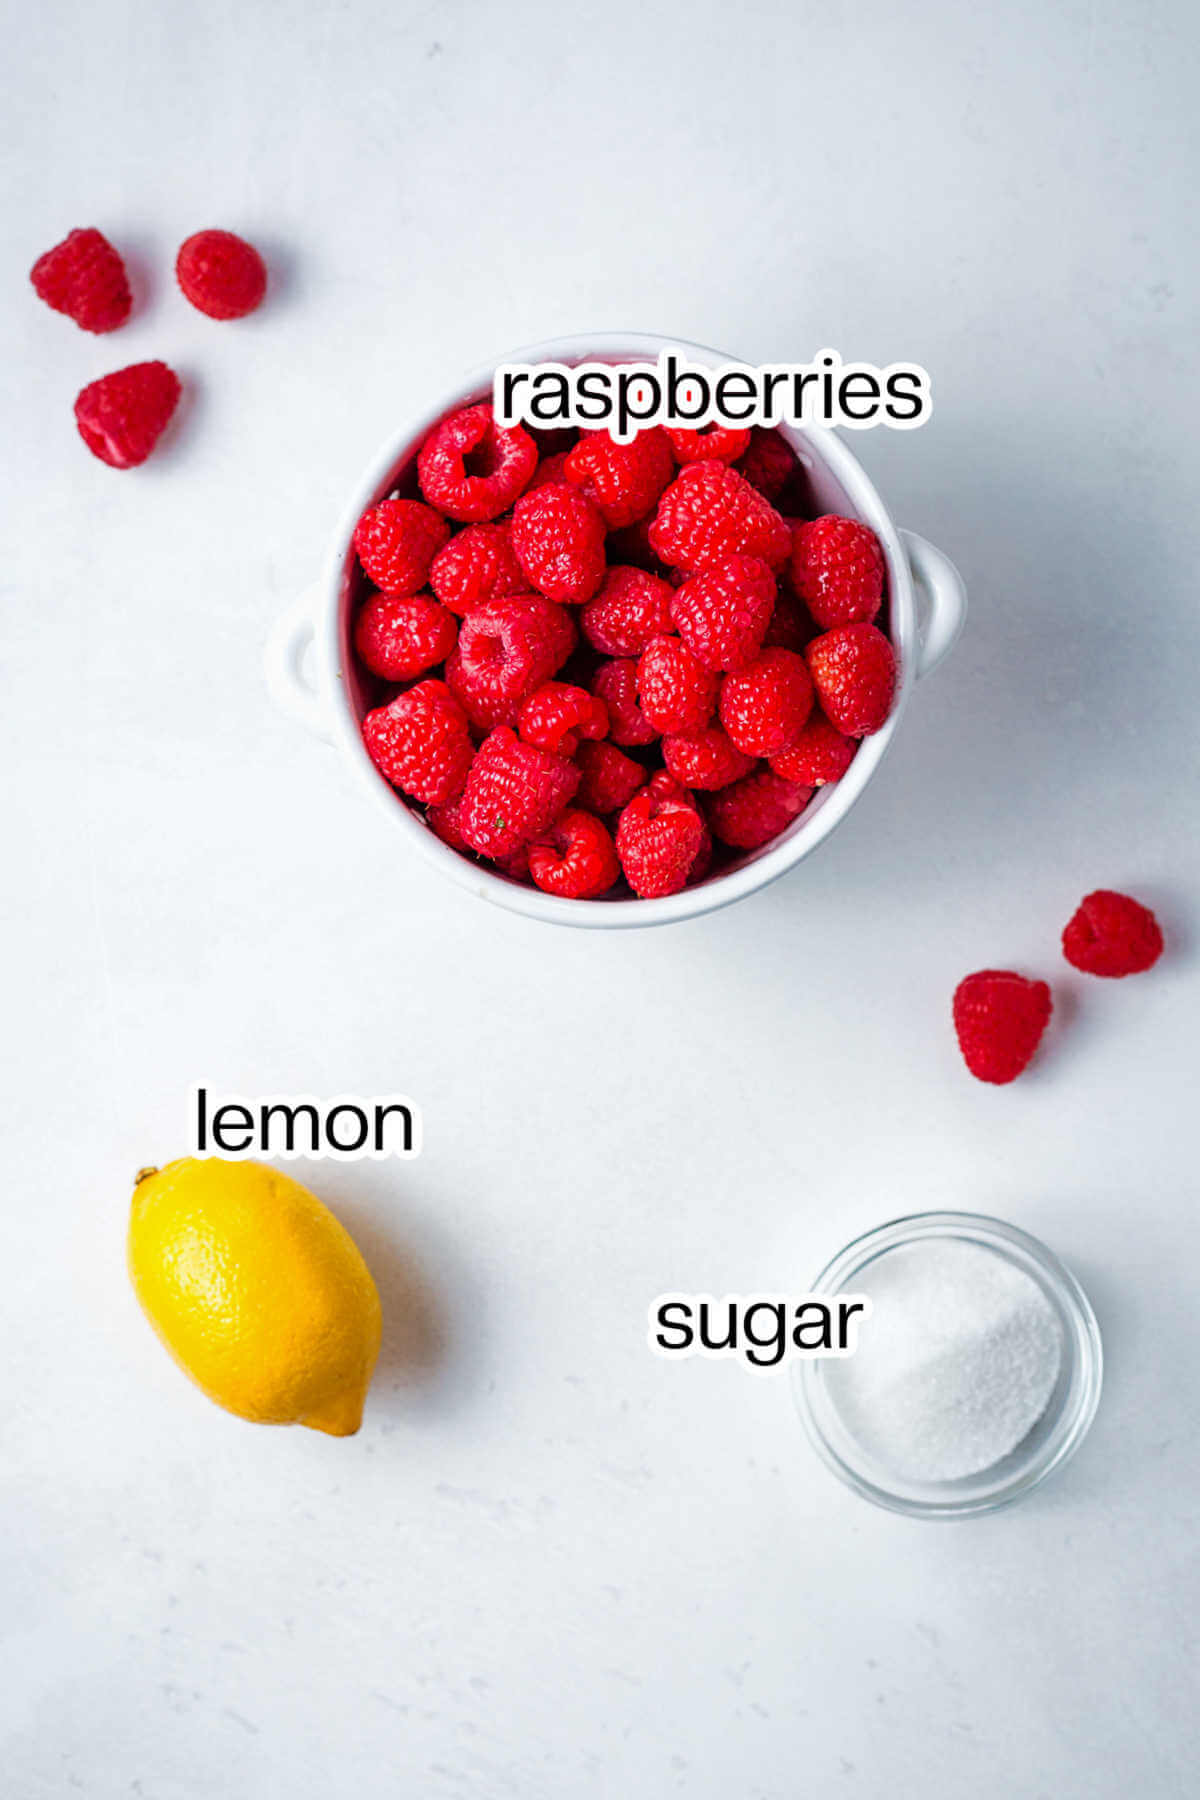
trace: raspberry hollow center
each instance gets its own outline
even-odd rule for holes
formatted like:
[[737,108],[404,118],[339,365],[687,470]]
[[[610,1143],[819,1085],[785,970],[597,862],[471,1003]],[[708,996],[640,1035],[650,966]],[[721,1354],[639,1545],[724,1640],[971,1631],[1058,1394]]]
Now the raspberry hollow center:
[[481,635],[474,638],[471,647],[472,661],[479,667],[495,668],[503,666],[507,659],[507,653],[503,640],[498,636]]
[[463,466],[466,476],[471,477],[487,478],[496,473],[500,465],[498,447],[490,437],[485,437],[481,442],[466,452],[463,458]]

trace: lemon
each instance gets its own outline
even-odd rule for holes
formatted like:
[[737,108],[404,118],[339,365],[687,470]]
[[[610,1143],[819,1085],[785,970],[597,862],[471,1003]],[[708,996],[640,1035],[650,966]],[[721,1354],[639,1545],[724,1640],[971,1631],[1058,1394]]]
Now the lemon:
[[171,1355],[210,1399],[241,1418],[264,1423],[298,1423],[339,1437],[356,1433],[380,1344],[381,1314],[377,1288],[355,1243],[343,1226],[311,1192],[288,1176],[256,1162],[187,1158],[139,1174],[132,1201],[128,1246],[129,1272],[141,1306]]

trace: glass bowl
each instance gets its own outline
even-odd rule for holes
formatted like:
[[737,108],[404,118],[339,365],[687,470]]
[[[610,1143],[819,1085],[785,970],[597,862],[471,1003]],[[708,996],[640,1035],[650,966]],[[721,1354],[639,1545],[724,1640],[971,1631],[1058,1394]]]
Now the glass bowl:
[[950,1481],[912,1481],[879,1464],[845,1427],[831,1395],[827,1378],[834,1363],[818,1357],[793,1364],[793,1393],[808,1436],[821,1458],[854,1492],[887,1509],[920,1518],[959,1518],[993,1510],[1021,1498],[1069,1460],[1088,1431],[1098,1405],[1102,1380],[1102,1351],[1098,1326],[1088,1299],[1074,1277],[1043,1243],[1019,1229],[994,1218],[966,1212],[930,1212],[896,1219],[852,1241],[823,1270],[810,1291],[825,1295],[859,1292],[868,1268],[887,1252],[927,1239],[963,1239],[1005,1258],[1037,1282],[1056,1315],[1062,1331],[1062,1360],[1057,1381],[1044,1413],[1020,1444],[998,1462],[978,1473]]

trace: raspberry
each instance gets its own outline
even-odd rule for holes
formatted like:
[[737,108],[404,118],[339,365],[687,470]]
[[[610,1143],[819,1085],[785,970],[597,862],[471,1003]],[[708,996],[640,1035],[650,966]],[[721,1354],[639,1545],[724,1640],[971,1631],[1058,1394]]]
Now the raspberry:
[[663,754],[667,769],[680,784],[690,789],[713,790],[723,788],[747,775],[755,766],[755,759],[738,750],[719,726],[709,726],[694,734],[666,736],[663,741]]
[[182,388],[174,372],[160,360],[132,365],[102,377],[85,387],[76,398],[74,410],[78,431],[93,454],[112,467],[124,469],[141,464],[149,456],[174,413]]
[[581,780],[577,795],[580,806],[598,814],[610,814],[624,807],[644,781],[646,772],[643,767],[608,741],[585,742],[579,746],[575,759],[581,771]]
[[779,592],[763,641],[763,647],[779,647],[802,652],[815,634],[807,614],[795,599],[784,592]]
[[813,687],[804,659],[796,653],[779,647],[766,650],[746,669],[726,675],[720,691],[719,720],[735,746],[749,756],[774,756],[798,737],[812,709]]
[[776,581],[766,563],[757,557],[739,554],[722,559],[684,582],[673,595],[671,616],[681,636],[700,660],[711,670],[735,670],[747,667],[758,655],[773,611],[776,595]]
[[609,717],[609,735],[615,744],[623,746],[649,745],[660,734],[638,706],[636,692],[638,663],[631,659],[616,659],[600,665],[592,681],[592,692],[606,703]]
[[668,775],[660,772],[630,800],[619,817],[616,834],[616,847],[623,872],[633,891],[641,898],[659,898],[678,892],[687,884],[704,844],[704,824],[691,796]]
[[99,335],[119,328],[130,315],[132,300],[124,265],[119,253],[97,229],[73,229],[64,240],[35,261],[29,277],[40,298],[55,311],[65,314],[84,330]]
[[362,738],[373,763],[388,781],[416,799],[434,807],[455,798],[464,786],[474,753],[465,715],[444,681],[428,678],[385,705],[368,713],[362,723]]
[[792,451],[776,430],[754,427],[751,432],[751,440],[748,448],[735,465],[738,472],[772,503],[776,502],[798,466]]
[[426,584],[433,559],[450,538],[450,527],[438,513],[418,500],[391,497],[369,509],[360,518],[354,532],[354,546],[365,573],[385,592],[400,596],[414,594]]
[[405,597],[381,593],[370,596],[359,614],[353,637],[358,657],[372,673],[390,682],[410,681],[448,658],[457,640],[457,623],[453,614],[428,595]]
[[701,842],[700,847],[688,873],[688,885],[695,885],[702,881],[708,873],[712,863],[714,852],[713,836],[707,821],[702,812],[700,816],[701,828]]
[[462,797],[460,793],[450,800],[427,808],[427,820],[435,834],[451,848],[460,853],[471,854],[461,833],[460,816]]
[[598,592],[583,608],[581,618],[583,633],[593,647],[606,655],[620,657],[639,656],[653,637],[671,633],[673,591],[668,583],[640,568],[620,565],[610,567]]
[[643,714],[659,733],[685,734],[702,730],[711,720],[717,698],[719,677],[705,667],[682,639],[661,635],[651,641],[637,664],[637,695]]
[[505,875],[511,880],[518,883],[523,883],[529,878],[529,859],[527,845],[521,844],[510,854],[496,859],[497,870]]
[[1001,1085],[1013,1081],[1030,1062],[1052,1013],[1051,991],[1044,981],[1031,981],[1012,971],[985,970],[971,974],[958,985],[953,998],[953,1021],[960,1048],[969,1071],[980,1081]]
[[663,494],[649,532],[649,541],[656,555],[667,564],[692,574],[727,556],[742,553],[759,556],[774,570],[782,566],[791,549],[791,536],[782,518],[762,495],[733,470],[719,462],[709,461],[686,466]]
[[246,316],[259,306],[266,292],[267,272],[262,257],[253,246],[235,234],[224,230],[208,229],[190,236],[181,246],[176,258],[176,277],[183,294],[194,307],[213,319],[227,321]]
[[751,441],[750,428],[734,428],[709,425],[697,429],[668,427],[666,433],[676,460],[685,465],[707,460],[714,460],[729,464],[738,460],[747,450]]
[[509,529],[504,524],[481,523],[468,526],[453,537],[434,557],[429,576],[430,585],[440,601],[452,611],[461,615],[491,600],[513,596],[526,591],[526,581],[511,545]]
[[534,884],[544,891],[567,899],[594,899],[608,891],[620,877],[621,869],[611,834],[598,818],[583,810],[569,809],[562,813],[548,833],[528,845],[529,872]]
[[491,405],[485,402],[462,409],[441,422],[427,436],[418,455],[418,480],[425,498],[440,512],[459,522],[473,523],[494,519],[512,505],[531,479],[537,460],[537,446],[522,426],[497,427]]
[[598,509],[580,491],[568,485],[552,484],[522,496],[513,512],[512,545],[531,585],[554,601],[578,604],[589,600],[599,587],[605,572],[605,527]]
[[848,736],[864,737],[880,729],[890,713],[896,681],[895,656],[890,642],[873,624],[858,623],[826,632],[809,643],[805,656],[822,708],[833,725]]
[[581,738],[602,739],[608,731],[608,715],[604,702],[583,688],[559,682],[549,682],[536,689],[522,702],[518,717],[518,733],[527,742],[568,757],[575,756]]
[[787,780],[769,768],[762,768],[714,794],[708,802],[708,818],[714,835],[727,845],[744,850],[757,849],[778,835],[801,813],[811,796],[812,789]]
[[840,779],[852,761],[858,747],[856,740],[837,731],[819,710],[814,710],[797,738],[770,758],[771,767],[778,774],[791,781],[814,788]]
[[521,741],[513,730],[502,725],[491,732],[476,755],[467,778],[459,820],[462,836],[471,849],[494,860],[506,859],[532,839],[544,833],[570,801],[579,782],[579,770],[568,759]]
[[857,520],[828,515],[801,523],[794,527],[789,572],[794,592],[806,605],[818,625],[827,630],[857,622],[874,620],[882,605],[885,565],[882,551],[874,532]]
[[566,450],[542,456],[525,491],[530,492],[547,485],[567,485],[565,469],[567,458]]
[[1082,972],[1106,978],[1118,978],[1145,971],[1155,964],[1164,950],[1163,935],[1153,912],[1128,896],[1109,890],[1098,890],[1086,896],[1062,933],[1063,952],[1068,962]]
[[514,724],[522,701],[557,672],[573,650],[577,634],[566,610],[540,596],[523,595],[491,602],[476,608],[462,620],[458,641],[446,664],[446,680],[474,727],[485,732],[498,724]]
[[630,526],[650,513],[675,472],[675,464],[667,434],[659,426],[641,430],[629,443],[617,444],[607,431],[585,432],[566,460],[566,476],[598,507],[608,528],[614,530]]

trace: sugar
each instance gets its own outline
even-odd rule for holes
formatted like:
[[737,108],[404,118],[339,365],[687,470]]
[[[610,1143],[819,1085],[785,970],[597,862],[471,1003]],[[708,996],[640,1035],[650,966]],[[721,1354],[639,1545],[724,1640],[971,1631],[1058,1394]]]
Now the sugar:
[[827,1366],[828,1393],[846,1428],[869,1455],[897,1476],[920,1482],[954,1481],[992,1467],[1019,1445],[1043,1416],[1058,1380],[1064,1352],[1059,1317],[1038,1282],[996,1252],[964,1239],[931,1238],[889,1250],[868,1266],[852,1285],[872,1300],[872,1313],[860,1328],[857,1353]]

